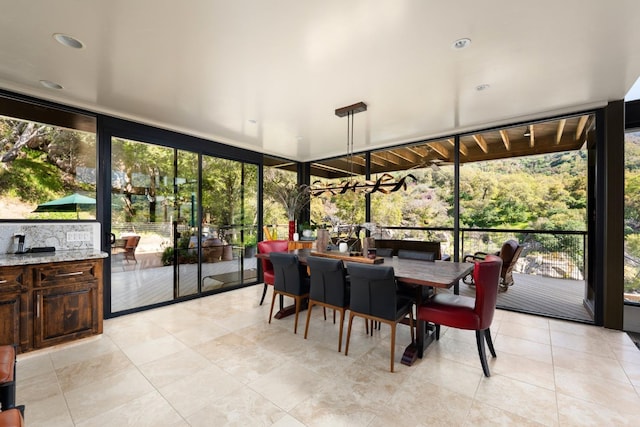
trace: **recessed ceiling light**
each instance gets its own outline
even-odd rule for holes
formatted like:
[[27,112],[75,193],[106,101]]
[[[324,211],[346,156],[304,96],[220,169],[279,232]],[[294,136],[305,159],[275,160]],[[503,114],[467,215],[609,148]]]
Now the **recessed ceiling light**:
[[40,84],[45,87],[50,89],[54,89],[59,90],[64,89],[62,88],[64,87],[59,84],[51,81],[45,80],[39,80]]
[[455,41],[452,46],[453,49],[463,49],[468,47],[471,43],[471,39],[467,38],[462,38]]
[[82,42],[74,37],[60,33],[56,33],[52,36],[57,42],[65,46],[76,49],[81,49],[85,46]]
[[475,87],[476,91],[482,91],[486,90],[490,88],[490,85],[488,84],[482,84]]

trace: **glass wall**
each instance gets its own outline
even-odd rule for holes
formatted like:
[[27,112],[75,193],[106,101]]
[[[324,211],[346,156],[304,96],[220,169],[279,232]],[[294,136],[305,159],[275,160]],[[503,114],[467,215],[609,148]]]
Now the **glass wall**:
[[366,215],[366,193],[358,187],[362,185],[367,185],[365,172],[366,162],[365,156],[360,154],[346,156],[313,163],[311,181],[312,192],[310,218],[314,226],[328,229],[333,245],[339,241],[346,241],[352,251],[361,251],[359,239],[365,237]]
[[[374,192],[371,196],[371,219],[380,229],[379,237],[385,239],[440,241],[442,253],[451,254],[453,247],[453,230],[454,170],[453,166],[454,156],[453,141],[441,140],[377,151],[371,153],[372,172],[371,181],[376,182],[386,174],[390,175],[396,183],[403,181],[407,187],[391,193]],[[421,230],[417,227],[424,227],[432,230]]]
[[640,305],[640,131],[627,132],[625,136],[625,230],[625,246],[624,297],[625,303]]
[[216,291],[256,280],[256,262],[250,250],[255,247],[257,194],[257,166],[149,143],[112,137],[111,152],[111,222],[112,244],[111,269],[111,313],[162,303],[196,294]]

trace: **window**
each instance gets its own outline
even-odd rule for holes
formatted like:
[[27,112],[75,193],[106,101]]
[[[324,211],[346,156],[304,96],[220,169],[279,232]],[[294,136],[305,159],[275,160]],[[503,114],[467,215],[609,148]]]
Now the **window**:
[[95,118],[51,109],[11,100],[0,97],[0,219],[29,220],[56,219],[95,219],[96,181],[96,147]]

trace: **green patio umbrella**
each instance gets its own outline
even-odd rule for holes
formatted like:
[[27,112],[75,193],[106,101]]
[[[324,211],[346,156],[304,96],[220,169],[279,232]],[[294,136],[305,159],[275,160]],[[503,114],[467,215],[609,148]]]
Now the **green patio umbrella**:
[[77,218],[79,218],[79,212],[82,210],[89,210],[96,206],[96,200],[92,198],[76,193],[38,205],[36,209],[32,212],[76,212]]

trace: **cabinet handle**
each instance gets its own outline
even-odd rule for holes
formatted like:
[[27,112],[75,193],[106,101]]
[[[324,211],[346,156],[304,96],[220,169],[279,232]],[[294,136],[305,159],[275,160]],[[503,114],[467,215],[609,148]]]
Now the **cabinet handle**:
[[0,284],[3,284],[8,282],[8,280],[0,280]]
[[40,318],[40,294],[37,295],[36,308],[36,318]]
[[66,273],[61,273],[56,275],[56,277],[67,277],[71,276],[82,275],[83,273],[83,271],[76,271],[78,272]]

